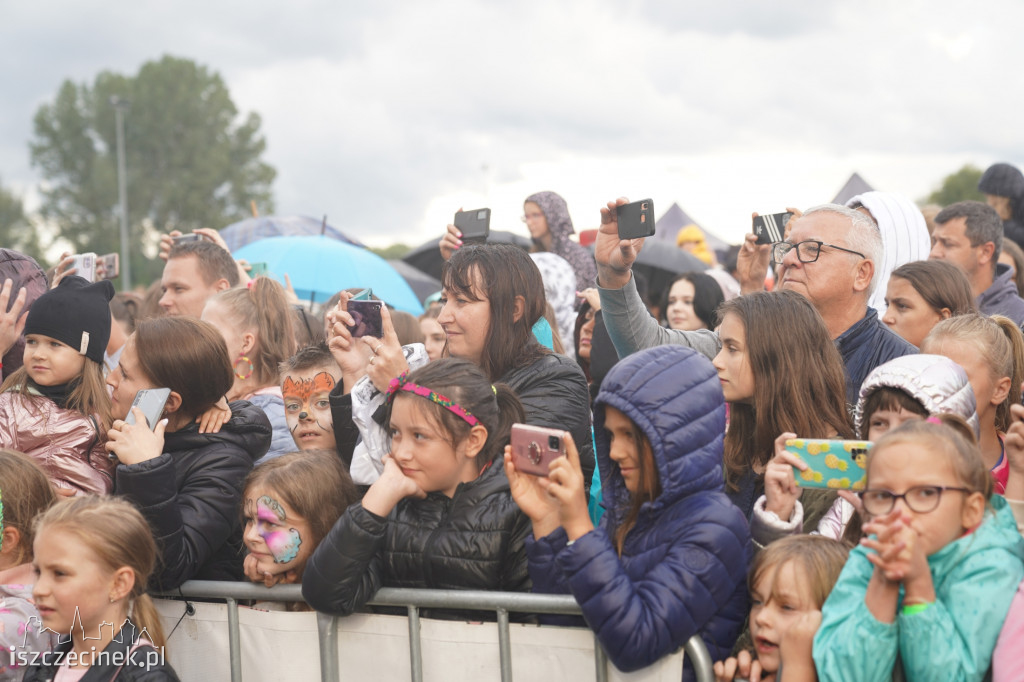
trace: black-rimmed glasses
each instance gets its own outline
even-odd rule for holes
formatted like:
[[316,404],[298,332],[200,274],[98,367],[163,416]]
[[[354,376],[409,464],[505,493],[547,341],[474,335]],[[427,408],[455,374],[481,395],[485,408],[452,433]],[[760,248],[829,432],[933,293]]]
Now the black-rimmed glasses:
[[903,499],[907,507],[913,511],[920,513],[927,513],[935,510],[940,504],[942,493],[946,491],[955,491],[969,494],[974,491],[963,487],[937,486],[915,486],[900,494],[896,494],[890,491],[882,489],[867,489],[860,493],[865,511],[872,515],[877,516],[888,514],[894,507],[897,499]]
[[806,240],[795,244],[783,241],[772,244],[771,257],[773,264],[777,265],[781,263],[783,259],[792,249],[796,249],[798,260],[803,263],[812,263],[817,261],[820,255],[822,246],[857,255],[861,258],[867,258],[862,253],[846,248],[816,240]]

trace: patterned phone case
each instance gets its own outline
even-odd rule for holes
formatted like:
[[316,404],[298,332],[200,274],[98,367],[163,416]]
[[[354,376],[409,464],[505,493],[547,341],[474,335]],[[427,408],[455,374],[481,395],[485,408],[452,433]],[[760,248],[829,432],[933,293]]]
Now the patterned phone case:
[[809,469],[802,472],[793,467],[797,484],[801,487],[860,490],[864,488],[866,480],[866,465],[867,453],[873,444],[867,441],[816,439],[793,439],[785,441],[786,450],[797,456],[809,465]]

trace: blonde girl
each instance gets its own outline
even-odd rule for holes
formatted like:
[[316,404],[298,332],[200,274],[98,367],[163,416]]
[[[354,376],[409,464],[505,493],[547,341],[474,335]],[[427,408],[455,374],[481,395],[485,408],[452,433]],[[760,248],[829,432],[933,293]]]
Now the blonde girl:
[[42,625],[63,636],[62,643],[26,670],[25,681],[70,678],[85,671],[94,681],[120,680],[178,680],[164,656],[165,639],[158,615],[145,589],[156,560],[156,546],[146,522],[131,504],[119,499],[83,496],[58,503],[37,520],[33,565],[36,576],[33,594]]
[[206,304],[201,319],[217,328],[224,338],[233,364],[234,378],[233,384],[227,395],[228,401],[247,400],[263,410],[273,427],[273,437],[270,449],[261,461],[294,451],[294,442],[287,423],[279,379],[279,366],[296,352],[292,310],[287,301],[283,287],[269,277],[257,277],[244,288],[229,289],[213,296]]
[[13,654],[19,650],[29,653],[49,650],[49,637],[29,624],[38,621],[38,613],[31,599],[33,576],[32,567],[34,531],[34,518],[53,504],[57,499],[46,475],[33,459],[24,454],[0,449],[0,680],[20,680],[24,667]]
[[997,315],[989,317],[978,314],[969,314],[951,318],[937,324],[923,341],[921,347],[922,352],[946,356],[958,364],[966,371],[975,396],[980,433],[978,443],[983,461],[992,474],[996,493],[1002,494],[1005,490],[1009,471],[1009,464],[1005,454],[1004,439],[1011,422],[1010,405],[1021,403],[1021,389],[1024,382],[1024,335],[1011,319]]
[[980,680],[989,668],[994,647],[1015,590],[1024,575],[1024,543],[1005,499],[991,494],[993,481],[963,419],[947,415],[906,423],[882,437],[868,455],[866,488],[861,494],[866,521],[863,528],[865,537],[853,551],[823,610],[822,623],[813,643],[815,665],[822,679],[865,680],[889,679],[899,658],[907,680],[945,679]]
[[748,587],[751,598],[749,624],[754,653],[742,650],[737,657],[715,663],[715,675],[718,682],[727,682],[737,678],[746,679],[775,680],[784,658],[788,669],[813,667],[810,652],[810,641],[821,617],[820,610],[836,582],[848,557],[848,548],[841,542],[817,535],[797,535],[779,540],[768,545],[754,557],[748,576]]
[[81,277],[67,276],[58,285],[38,298],[28,313],[24,329],[25,345],[22,367],[9,376],[0,387],[0,446],[29,454],[43,467],[54,486],[67,495],[82,493],[108,494],[112,487],[112,466],[108,459],[103,437],[110,425],[110,401],[104,384],[103,363],[111,327],[109,302],[115,293],[109,280],[91,284]]

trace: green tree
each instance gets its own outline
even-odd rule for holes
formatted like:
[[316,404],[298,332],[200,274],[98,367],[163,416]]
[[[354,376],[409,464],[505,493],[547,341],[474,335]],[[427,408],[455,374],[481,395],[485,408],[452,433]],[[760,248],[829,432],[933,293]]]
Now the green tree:
[[370,251],[387,260],[391,260],[400,259],[411,251],[412,247],[402,243],[396,243],[385,247],[375,248],[371,246]]
[[984,201],[984,195],[976,188],[983,172],[971,164],[967,164],[957,171],[945,177],[940,186],[928,196],[924,203],[933,203],[944,207],[956,202],[966,200]]
[[257,113],[241,118],[220,75],[190,60],[168,56],[143,64],[134,77],[102,71],[92,85],[63,82],[53,102],[42,105],[34,117],[34,138],[30,145],[32,162],[44,175],[42,215],[58,227],[59,236],[67,240],[77,252],[94,251],[100,254],[120,251],[115,111],[110,99],[117,96],[131,103],[125,118],[126,171],[133,283],[145,283],[160,275],[162,262],[148,257],[142,247],[154,244],[158,234],[175,229],[186,231],[200,227],[220,228],[249,215],[251,200],[267,211],[272,211],[271,185],[277,171],[260,159],[266,147]]
[[29,220],[24,211],[22,199],[12,192],[0,186],[0,247],[15,249],[33,257],[45,268],[46,266],[41,259],[42,251],[37,229]]

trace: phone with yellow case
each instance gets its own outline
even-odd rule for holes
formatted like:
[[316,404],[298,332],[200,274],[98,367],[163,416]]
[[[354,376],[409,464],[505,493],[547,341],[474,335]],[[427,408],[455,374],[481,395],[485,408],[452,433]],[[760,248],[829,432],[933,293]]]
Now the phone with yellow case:
[[809,468],[803,472],[794,467],[794,474],[797,484],[802,487],[852,490],[859,491],[864,488],[866,480],[866,466],[867,454],[873,444],[867,441],[798,438],[787,440],[784,448],[808,464]]

